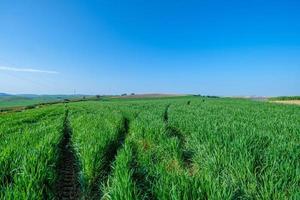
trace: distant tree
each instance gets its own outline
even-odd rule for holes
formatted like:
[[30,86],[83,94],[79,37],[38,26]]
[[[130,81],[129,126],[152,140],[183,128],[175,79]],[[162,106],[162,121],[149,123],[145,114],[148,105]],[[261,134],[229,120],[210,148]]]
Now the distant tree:
[[127,93],[123,93],[123,94],[120,95],[122,96],[127,96]]
[[35,105],[29,105],[24,108],[26,109],[32,109],[36,107]]
[[99,99],[100,99],[100,95],[96,95],[96,98]]
[[134,93],[129,94],[132,95],[132,96],[136,94]]

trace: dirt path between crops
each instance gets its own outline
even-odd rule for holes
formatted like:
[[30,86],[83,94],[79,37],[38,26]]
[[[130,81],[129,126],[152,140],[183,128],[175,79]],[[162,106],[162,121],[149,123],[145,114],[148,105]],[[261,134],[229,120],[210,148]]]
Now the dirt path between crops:
[[272,101],[270,102],[285,104],[289,104],[300,105],[300,100],[279,100],[277,101]]
[[71,134],[72,134],[68,119],[68,112],[67,110],[64,123],[63,138],[60,145],[60,153],[59,160],[57,168],[58,177],[57,190],[57,195],[58,199],[67,200],[72,200],[79,199],[80,193],[80,189],[78,181],[78,171],[76,159],[74,153],[74,152],[71,141]]

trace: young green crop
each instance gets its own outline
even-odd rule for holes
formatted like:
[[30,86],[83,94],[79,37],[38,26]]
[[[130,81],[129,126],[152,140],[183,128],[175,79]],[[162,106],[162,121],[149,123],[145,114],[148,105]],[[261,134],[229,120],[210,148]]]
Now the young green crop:
[[124,127],[124,119],[119,112],[108,105],[104,105],[97,103],[90,103],[86,104],[82,103],[79,103],[70,105],[70,123],[72,127],[72,142],[78,158],[78,164],[81,170],[81,175],[80,180],[82,187],[82,195],[86,198],[96,198],[101,194],[100,189],[105,182],[109,170],[115,155],[114,156],[119,141],[122,136]]
[[[197,182],[192,182],[188,174],[184,169],[181,159],[180,142],[178,139],[168,135],[167,130],[167,126],[163,119],[166,106],[171,102],[168,101],[159,101],[155,102],[140,104],[141,110],[131,122],[128,135],[125,145],[126,149],[117,156],[113,174],[110,184],[107,189],[107,196],[111,199],[121,199],[122,196],[127,197],[122,199],[189,199],[201,196],[201,191],[197,191]],[[122,105],[118,108],[128,113],[128,106],[124,107]],[[132,194],[133,196],[126,196],[126,194]]]
[[195,101],[189,106],[178,103],[176,103],[170,107],[170,125],[177,128],[186,136],[186,148],[190,149],[193,153],[193,164],[196,171],[195,176],[204,184],[200,189],[204,191],[209,199],[295,199],[299,198],[300,192],[299,188],[300,178],[300,163],[299,159],[300,155],[299,143],[300,123],[300,107],[276,105],[265,103],[240,100],[216,100],[210,101],[206,100],[205,102]]
[[[2,123],[0,129],[2,137],[0,157],[0,169],[1,173],[0,192],[0,199],[32,199],[53,198],[54,194],[52,189],[55,179],[55,166],[57,155],[56,147],[58,144],[61,136],[64,108],[60,106],[43,109],[39,109],[34,112],[27,111],[23,114],[14,114],[2,115],[1,118]],[[15,124],[11,129],[7,129],[7,125]]]
[[[234,99],[191,97],[139,100],[88,101],[68,104],[70,126],[72,131],[70,145],[73,145],[79,172],[78,178],[81,184],[81,197],[87,199],[160,199],[300,199],[300,193],[300,147],[300,107]],[[54,197],[53,189],[57,174],[54,169],[57,162],[58,144],[61,140],[65,109],[61,106],[50,106],[42,109],[34,109],[18,113],[2,115],[0,119],[0,144],[1,194],[0,198],[36,199]]]
[[[115,170],[111,178],[111,183],[107,190],[107,198],[119,200],[121,195],[132,194],[138,199],[233,199],[237,198],[248,199],[277,199],[298,198],[299,194],[298,186],[299,182],[299,147],[299,108],[294,107],[274,105],[266,103],[225,99],[200,99],[193,98],[183,100],[143,102],[139,114],[130,124],[129,135],[126,140],[126,151],[122,151],[117,158],[115,165]],[[121,103],[117,108],[128,112],[130,106],[123,107]],[[168,123],[164,122],[165,112],[168,105],[167,113]]]

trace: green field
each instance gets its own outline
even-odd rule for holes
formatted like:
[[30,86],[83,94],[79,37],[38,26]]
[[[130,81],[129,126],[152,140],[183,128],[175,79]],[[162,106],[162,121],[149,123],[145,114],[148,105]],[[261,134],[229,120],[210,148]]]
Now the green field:
[[10,110],[14,108],[26,107],[27,106],[32,106],[43,103],[60,102],[64,101],[66,99],[72,100],[77,99],[82,99],[83,95],[13,95],[1,96],[0,94],[0,109],[6,110]]
[[282,105],[248,100],[223,98],[183,97],[152,99],[111,99],[96,101],[74,102],[46,106],[29,110],[0,114],[0,199],[160,199],[164,200],[175,199],[235,199],[300,199],[300,107],[295,105]]
[[36,104],[41,103],[46,101],[42,99],[33,99],[21,97],[14,97],[16,96],[10,97],[10,96],[8,97],[0,97],[0,108],[4,108],[3,109],[7,108],[23,106],[27,106]]

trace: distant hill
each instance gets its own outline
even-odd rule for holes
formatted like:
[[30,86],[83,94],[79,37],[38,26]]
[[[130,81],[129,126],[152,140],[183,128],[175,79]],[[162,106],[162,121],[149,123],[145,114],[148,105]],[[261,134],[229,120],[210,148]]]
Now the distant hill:
[[0,93],[0,108],[2,108],[7,107],[5,108],[11,107],[26,106],[43,103],[53,102],[62,101],[66,99],[79,99],[84,97],[88,97],[90,95],[46,95],[26,94],[19,94],[15,95],[4,93]]
[[0,97],[9,96],[13,96],[10,94],[4,93],[0,93]]

